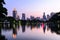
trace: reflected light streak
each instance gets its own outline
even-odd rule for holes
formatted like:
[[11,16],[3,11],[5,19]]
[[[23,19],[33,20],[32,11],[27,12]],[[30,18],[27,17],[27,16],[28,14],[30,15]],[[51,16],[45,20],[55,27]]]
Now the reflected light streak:
[[44,28],[44,23],[42,23],[42,28]]
[[16,38],[16,34],[13,34],[13,38],[15,39]]

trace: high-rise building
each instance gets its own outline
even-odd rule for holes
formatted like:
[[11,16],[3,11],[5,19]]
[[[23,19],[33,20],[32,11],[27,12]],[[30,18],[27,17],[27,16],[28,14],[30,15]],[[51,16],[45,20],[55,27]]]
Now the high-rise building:
[[50,18],[49,14],[48,16],[47,14],[47,20],[51,19]]
[[15,8],[13,11],[13,18],[15,18],[16,20],[17,16],[17,12]]
[[30,20],[34,20],[35,19],[34,16],[30,16]]
[[22,20],[25,20],[25,13],[22,13]]
[[46,16],[44,11],[43,16],[43,20],[46,21]]

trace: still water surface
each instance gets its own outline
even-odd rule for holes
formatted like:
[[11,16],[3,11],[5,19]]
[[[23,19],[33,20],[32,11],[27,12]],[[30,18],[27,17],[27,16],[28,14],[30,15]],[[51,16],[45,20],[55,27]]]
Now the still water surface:
[[6,35],[4,36],[9,40],[60,40],[60,35],[59,35],[54,32],[50,32],[52,31],[48,28],[47,24],[42,23],[42,24],[35,25],[35,26],[30,25],[28,26],[29,25],[24,26],[26,25],[21,26],[21,25],[17,28],[8,30],[2,29],[2,35]]

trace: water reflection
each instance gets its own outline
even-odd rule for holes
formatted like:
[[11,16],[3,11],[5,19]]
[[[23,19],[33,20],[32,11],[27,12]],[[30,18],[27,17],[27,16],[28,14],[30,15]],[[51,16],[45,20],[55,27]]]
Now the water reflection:
[[22,32],[25,32],[25,25],[21,25],[22,29]]
[[0,40],[7,40],[4,35],[1,34],[1,26],[0,28]]
[[22,32],[26,32],[25,31],[26,22],[24,21],[21,22]]
[[17,34],[17,29],[15,28],[13,28],[13,38],[16,38]]
[[46,27],[46,23],[42,23],[43,32],[45,33]]
[[[14,24],[14,25],[10,25],[10,26],[3,26],[3,23],[0,29],[0,39],[7,40],[8,38],[6,39],[5,36],[2,36],[1,30],[4,30],[7,31],[7,30],[12,30],[12,35],[15,40],[17,38],[17,35],[19,31],[18,30],[22,29],[22,33],[24,33],[27,31],[26,28],[27,27],[27,29],[30,28],[30,30],[33,30],[35,27],[36,29],[40,29],[41,28],[43,29],[43,32],[45,34],[47,28],[47,32],[48,30],[51,30],[51,33],[56,33],[56,34],[60,34],[60,24],[55,22],[40,23],[40,22],[37,22],[37,23],[29,23],[27,24],[26,22],[22,21],[20,26]],[[37,34],[40,35],[40,34]],[[21,28],[19,29],[19,28]],[[2,27],[3,26],[3,27]],[[40,30],[41,31],[41,30]],[[28,32],[29,33],[29,32]],[[6,34],[7,35],[7,34]],[[34,36],[34,35],[33,35]]]
[[60,23],[54,22],[49,22],[51,23],[47,23],[48,28],[50,29],[52,33],[55,32],[56,34],[60,34]]

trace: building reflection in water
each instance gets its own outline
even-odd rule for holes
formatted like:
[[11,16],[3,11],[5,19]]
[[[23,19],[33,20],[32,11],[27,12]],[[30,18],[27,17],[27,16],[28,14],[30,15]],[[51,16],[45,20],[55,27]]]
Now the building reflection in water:
[[[43,30],[44,34],[45,32],[47,27],[47,30],[51,30],[52,33],[55,32],[53,33],[60,34],[60,23],[54,22],[48,22],[46,23],[31,23],[29,26],[29,27],[31,30],[35,28],[41,28],[42,26]],[[11,27],[7,27],[4,29],[10,29],[11,30],[12,28],[13,34],[12,35],[15,40],[17,36],[17,31],[18,33],[17,29],[19,29],[19,27],[14,25],[11,25]],[[26,27],[26,22],[22,21],[21,24],[22,31],[23,33],[27,30],[25,29]],[[1,29],[5,28],[3,27],[1,28],[0,29],[0,39],[2,39],[6,40],[5,36],[1,34]]]
[[17,28],[13,28],[13,38],[16,38],[17,34]]
[[25,32],[25,25],[22,25],[22,32]]
[[34,27],[35,29],[35,27],[34,23],[33,26],[31,23],[30,27],[31,31]]
[[45,33],[46,27],[46,23],[42,23],[41,27],[43,28],[43,32]]
[[29,26],[32,31],[34,28],[38,28],[36,29],[40,28],[40,23],[31,23]]
[[25,32],[26,22],[27,21],[21,21],[21,24],[22,32]]
[[44,24],[44,29],[43,27],[44,34],[46,29],[46,24]]
[[40,28],[40,23],[37,23],[36,27],[37,25],[37,28]]

